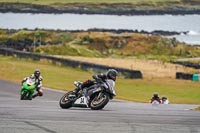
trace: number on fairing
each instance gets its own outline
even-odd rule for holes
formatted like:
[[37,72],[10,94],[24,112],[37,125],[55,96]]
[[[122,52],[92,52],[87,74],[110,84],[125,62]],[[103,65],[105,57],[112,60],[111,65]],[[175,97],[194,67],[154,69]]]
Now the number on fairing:
[[80,101],[81,99],[80,103],[84,103],[85,99],[84,101],[84,97],[81,97]]
[[86,97],[83,96],[81,97],[75,101],[75,104],[86,104],[87,102],[86,101]]

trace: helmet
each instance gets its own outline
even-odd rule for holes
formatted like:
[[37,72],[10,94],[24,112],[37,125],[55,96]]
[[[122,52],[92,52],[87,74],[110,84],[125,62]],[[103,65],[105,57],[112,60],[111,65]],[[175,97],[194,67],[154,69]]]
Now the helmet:
[[40,74],[40,70],[36,69],[34,72],[34,74],[35,78],[39,78]]
[[114,69],[109,69],[107,73],[107,78],[109,79],[113,79],[111,80],[115,81],[117,76],[118,76],[118,72]]
[[158,93],[156,92],[154,92],[153,96],[156,97],[158,97]]

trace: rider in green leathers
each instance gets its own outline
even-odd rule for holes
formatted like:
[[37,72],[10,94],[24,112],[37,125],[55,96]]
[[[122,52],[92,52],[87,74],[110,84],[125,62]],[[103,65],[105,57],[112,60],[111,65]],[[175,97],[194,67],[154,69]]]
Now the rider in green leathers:
[[21,83],[24,84],[22,83],[26,82],[26,80],[30,77],[35,79],[36,85],[36,90],[38,92],[31,97],[34,98],[38,96],[43,96],[43,92],[41,88],[42,87],[42,83],[43,77],[42,79],[41,73],[39,69],[36,69],[33,74],[32,73],[29,77],[25,77],[22,81]]

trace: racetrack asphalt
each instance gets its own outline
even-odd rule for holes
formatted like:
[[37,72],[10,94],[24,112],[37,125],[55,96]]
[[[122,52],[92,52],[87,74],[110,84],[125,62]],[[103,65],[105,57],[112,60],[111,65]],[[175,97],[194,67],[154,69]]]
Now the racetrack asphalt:
[[37,97],[36,99],[25,101],[20,100],[20,96],[19,93],[20,89],[20,85],[18,84],[6,81],[0,80],[0,133],[200,133],[200,111],[195,111],[191,110],[199,105],[172,104],[153,106],[147,103],[137,103],[125,101],[115,100],[110,101],[106,107],[102,110],[97,111],[86,108],[79,108],[61,109],[59,105],[59,99],[63,96],[64,92],[55,91],[47,89],[44,89],[44,97]]

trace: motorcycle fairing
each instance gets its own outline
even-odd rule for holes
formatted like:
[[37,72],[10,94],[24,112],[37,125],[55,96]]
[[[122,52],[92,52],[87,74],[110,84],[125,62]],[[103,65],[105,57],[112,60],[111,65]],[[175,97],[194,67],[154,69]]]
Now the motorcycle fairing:
[[88,108],[89,107],[88,104],[87,98],[84,96],[83,96],[79,98],[73,103],[73,104],[74,107],[78,106],[76,107],[81,107]]
[[115,85],[115,82],[113,80],[109,79],[108,78],[104,84],[106,85],[104,85],[108,91],[110,93],[114,95],[115,97],[116,95],[116,93],[114,89]]
[[87,89],[87,93],[85,93],[85,97],[86,95],[88,102],[90,98],[93,94],[94,94],[98,92],[102,91],[102,89],[100,85],[96,84],[94,85],[93,85]]
[[79,98],[73,103],[76,104],[87,104],[87,98],[84,96],[83,96]]

